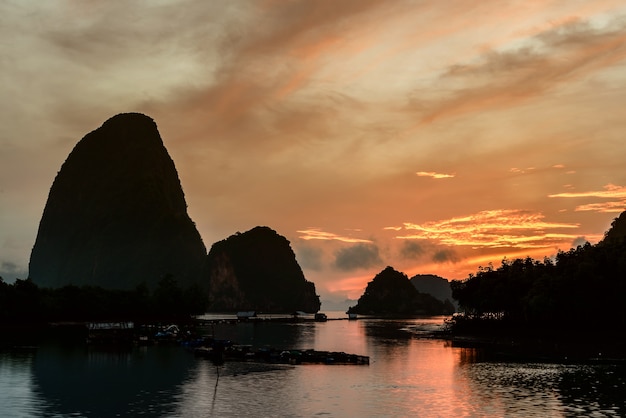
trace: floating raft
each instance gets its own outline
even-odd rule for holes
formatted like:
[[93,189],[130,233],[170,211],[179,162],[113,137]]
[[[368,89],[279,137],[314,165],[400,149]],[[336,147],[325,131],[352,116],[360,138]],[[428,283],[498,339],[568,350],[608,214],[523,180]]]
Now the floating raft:
[[255,349],[251,346],[231,344],[223,344],[218,343],[207,346],[202,346],[194,348],[194,354],[199,357],[207,358],[217,363],[221,363],[227,361],[251,361],[271,363],[299,365],[300,364],[349,365],[369,365],[369,357],[365,356],[340,352],[321,351],[310,349],[298,349],[280,350],[272,348],[261,348]]

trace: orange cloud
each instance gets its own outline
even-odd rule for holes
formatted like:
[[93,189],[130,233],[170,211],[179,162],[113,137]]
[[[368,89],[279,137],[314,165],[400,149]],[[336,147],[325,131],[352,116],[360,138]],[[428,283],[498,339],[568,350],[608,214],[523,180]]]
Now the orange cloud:
[[367,274],[342,278],[326,283],[325,286],[328,292],[345,294],[352,299],[356,299],[361,296],[368,282],[374,278],[375,274]]
[[604,186],[605,190],[601,191],[574,192],[554,194],[548,195],[548,197],[575,198],[584,197],[612,198],[626,199],[626,187],[622,186],[617,186],[612,184],[608,184]]
[[528,172],[528,171],[532,171],[535,170],[535,167],[528,167],[524,169],[521,169],[515,167],[510,169],[510,172],[518,174],[524,174]]
[[415,173],[418,175],[416,176],[425,177],[430,177],[436,179],[451,178],[455,177],[455,174],[448,174],[432,172],[427,172],[422,171]]
[[369,240],[343,236],[336,234],[332,233],[323,231],[317,228],[310,228],[305,230],[298,230],[297,233],[305,234],[298,237],[305,240],[334,240],[343,242],[354,243],[370,243],[373,241]]
[[598,191],[576,192],[568,192],[548,195],[548,197],[555,198],[590,198],[613,199],[614,201],[594,203],[579,205],[574,209],[577,211],[591,211],[605,213],[613,213],[625,211],[626,206],[626,187],[610,184],[604,185],[604,190]]
[[410,233],[395,237],[401,239],[426,239],[435,241],[448,246],[467,246],[475,248],[546,248],[568,241],[572,241],[577,235],[548,232],[548,230],[559,229],[572,229],[579,228],[578,224],[550,222],[545,222],[542,214],[516,210],[490,210],[463,217],[421,224],[404,223],[405,230]]
[[596,203],[592,204],[580,205],[576,207],[575,211],[591,211],[603,213],[620,213],[626,209],[626,199],[621,201],[614,202]]
[[384,227],[383,230],[392,230],[397,231],[402,230],[402,227],[400,226],[387,226],[389,227]]

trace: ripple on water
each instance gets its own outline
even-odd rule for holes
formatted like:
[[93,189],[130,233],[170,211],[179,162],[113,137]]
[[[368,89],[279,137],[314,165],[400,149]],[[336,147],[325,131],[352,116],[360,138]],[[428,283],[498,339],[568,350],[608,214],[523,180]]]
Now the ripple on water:
[[623,373],[615,373],[616,366],[574,365],[531,363],[475,363],[465,365],[464,372],[472,384],[472,394],[486,404],[498,405],[505,410],[508,416],[558,416],[569,415],[614,417],[623,415],[626,411],[623,397],[610,391],[623,390],[626,384]]

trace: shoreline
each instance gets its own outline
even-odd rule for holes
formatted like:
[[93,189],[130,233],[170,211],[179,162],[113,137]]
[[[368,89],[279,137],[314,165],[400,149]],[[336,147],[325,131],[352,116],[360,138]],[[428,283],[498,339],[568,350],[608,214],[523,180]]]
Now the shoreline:
[[[528,333],[520,336],[507,333],[465,332],[456,332],[444,329],[423,334],[418,338],[436,339],[449,342],[452,347],[475,349],[477,361],[494,361],[552,363],[566,364],[571,363],[606,364],[615,364],[626,365],[626,342],[618,335],[608,335],[593,333],[581,333],[575,336],[549,335],[550,336]],[[19,341],[31,341],[48,336],[67,338],[87,335],[86,322],[80,321],[65,321],[67,322],[41,323],[0,324],[0,346],[6,346]],[[196,318],[190,321],[185,321],[187,326],[205,326],[224,322],[245,323],[282,322],[286,323],[301,322],[314,322],[314,318],[257,318],[252,320],[230,319],[202,319]],[[347,318],[328,318],[328,321],[351,320]],[[152,322],[161,324],[177,322],[164,320]],[[360,320],[371,319],[379,319],[376,317],[361,317]]]
[[449,341],[452,347],[476,349],[479,360],[490,361],[553,363],[568,364],[573,363],[596,364],[626,364],[626,343],[621,339],[611,339],[593,340],[581,335],[577,339],[526,335],[524,336],[498,335],[456,334],[444,331],[432,337]]

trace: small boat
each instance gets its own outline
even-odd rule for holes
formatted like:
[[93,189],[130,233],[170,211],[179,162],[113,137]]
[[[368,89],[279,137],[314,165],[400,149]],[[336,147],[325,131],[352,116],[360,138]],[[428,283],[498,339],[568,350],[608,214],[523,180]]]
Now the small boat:
[[327,320],[328,319],[326,314],[322,313],[316,313],[314,317],[314,320],[318,322],[326,322]]
[[173,342],[177,341],[179,336],[180,330],[178,326],[174,324],[163,327],[155,333],[154,337],[155,341],[160,342]]

